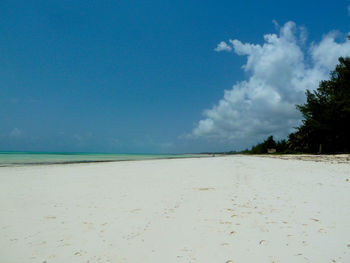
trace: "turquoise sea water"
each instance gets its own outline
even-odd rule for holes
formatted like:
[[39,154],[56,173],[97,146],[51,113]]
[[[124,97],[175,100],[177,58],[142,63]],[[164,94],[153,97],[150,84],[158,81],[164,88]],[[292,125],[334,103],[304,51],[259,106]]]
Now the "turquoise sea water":
[[159,159],[180,158],[197,157],[201,157],[205,155],[185,154],[186,155],[171,154],[113,154],[91,153],[52,153],[30,152],[0,152],[0,166],[26,165],[45,164],[59,164],[78,163],[101,162],[121,161],[136,160]]

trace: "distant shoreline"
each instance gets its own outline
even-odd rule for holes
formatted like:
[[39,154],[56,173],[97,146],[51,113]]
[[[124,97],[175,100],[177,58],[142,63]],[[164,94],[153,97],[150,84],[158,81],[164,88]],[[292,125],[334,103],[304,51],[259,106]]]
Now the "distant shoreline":
[[[175,154],[171,156],[170,155],[154,154],[156,155],[150,154],[147,155],[145,154],[140,155],[136,154],[120,154],[123,156],[129,156],[124,159],[111,159],[89,160],[68,160],[60,161],[62,160],[50,161],[32,161],[22,162],[18,161],[16,162],[11,160],[7,162],[1,163],[1,157],[0,160],[0,167],[23,167],[30,166],[53,165],[58,165],[79,164],[100,163],[119,162],[134,161],[157,160],[181,159],[192,158],[198,158],[211,157],[211,155],[199,154],[181,154],[177,155]],[[61,154],[57,154],[55,153],[51,155],[63,155]],[[139,158],[135,158],[135,156],[139,156]],[[86,154],[88,155],[95,155],[93,154]],[[112,154],[105,154],[107,155],[114,155]],[[71,154],[74,155],[78,155],[80,154]],[[46,153],[42,155],[47,155]],[[85,154],[81,154],[81,155],[85,155]],[[29,154],[32,155],[33,153]],[[115,155],[118,156],[118,154]]]

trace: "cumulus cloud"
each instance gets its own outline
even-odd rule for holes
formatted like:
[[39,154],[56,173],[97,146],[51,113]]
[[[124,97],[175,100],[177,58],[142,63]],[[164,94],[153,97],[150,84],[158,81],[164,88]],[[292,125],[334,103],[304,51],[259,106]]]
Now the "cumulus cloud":
[[324,36],[320,43],[312,43],[306,51],[302,46],[307,34],[304,28],[298,28],[294,22],[287,22],[280,30],[279,34],[265,34],[263,44],[243,43],[237,39],[229,40],[230,46],[224,42],[220,42],[215,51],[231,51],[241,56],[247,56],[247,61],[242,67],[249,77],[245,80],[237,83],[229,90],[225,90],[223,98],[213,107],[204,111],[204,118],[197,123],[190,136],[194,138],[202,138],[216,141],[229,142],[238,147],[246,147],[271,134],[280,138],[285,136],[292,131],[294,127],[299,125],[301,117],[294,105],[305,102],[305,89],[313,90],[317,88],[320,81],[328,78],[330,71],[334,69],[339,56],[350,56],[350,42],[345,40],[341,42],[336,41],[337,34],[333,33]]
[[227,44],[227,43],[223,41],[221,42],[220,42],[214,50],[218,52],[222,51],[226,51],[230,52],[232,49],[232,47]]

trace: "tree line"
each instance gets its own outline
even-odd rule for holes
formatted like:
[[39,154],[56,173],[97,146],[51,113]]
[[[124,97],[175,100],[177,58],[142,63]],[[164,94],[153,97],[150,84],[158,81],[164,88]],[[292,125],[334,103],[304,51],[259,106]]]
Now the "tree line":
[[295,127],[296,131],[288,135],[288,140],[275,141],[272,135],[261,143],[254,145],[250,150],[246,150],[241,153],[260,154],[267,153],[268,149],[274,149],[279,153],[350,153],[350,58],[339,57],[339,63],[331,73],[329,80],[321,81],[316,91],[306,90],[306,103],[302,105],[295,105],[301,113],[303,117],[302,123],[299,127]]

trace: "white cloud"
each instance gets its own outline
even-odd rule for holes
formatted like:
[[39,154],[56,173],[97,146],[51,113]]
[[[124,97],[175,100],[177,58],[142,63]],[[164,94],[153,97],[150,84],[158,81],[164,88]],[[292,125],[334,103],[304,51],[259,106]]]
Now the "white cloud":
[[280,28],[280,27],[279,23],[275,20],[273,18],[272,22],[274,25],[276,30]]
[[232,47],[227,44],[227,43],[223,41],[221,42],[220,42],[214,50],[218,52],[223,51],[228,51],[228,52],[232,51]]
[[299,36],[300,35],[299,37],[301,44],[305,44],[307,39],[308,35],[307,29],[303,26],[299,27],[300,32]]
[[[335,41],[336,33],[325,35],[320,43],[313,43],[307,51],[303,51],[302,44],[306,36],[304,28],[297,28],[294,22],[287,22],[280,30],[279,34],[268,34],[263,37],[265,41],[263,45],[242,42],[236,39],[229,41],[232,46],[232,50],[238,55],[247,56],[247,61],[243,68],[248,75],[248,79],[237,83],[231,89],[224,92],[224,97],[213,107],[204,111],[204,117],[195,127],[190,137],[207,139],[219,142],[231,143],[236,147],[246,147],[271,134],[281,138],[291,132],[300,122],[301,117],[294,105],[305,102],[305,89],[313,90],[317,88],[320,81],[329,77],[329,72],[334,69],[339,56],[350,56],[350,42],[346,40],[340,43]],[[215,51],[230,51],[226,42],[220,42]]]
[[85,132],[87,133],[79,134],[74,134],[73,137],[75,141],[77,144],[77,145],[81,146],[87,144],[88,141],[91,141],[92,137],[93,139],[93,134],[90,132]]
[[10,133],[10,137],[16,138],[21,136],[22,135],[22,131],[20,129],[16,128],[14,128]]

